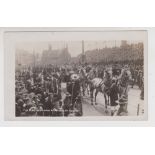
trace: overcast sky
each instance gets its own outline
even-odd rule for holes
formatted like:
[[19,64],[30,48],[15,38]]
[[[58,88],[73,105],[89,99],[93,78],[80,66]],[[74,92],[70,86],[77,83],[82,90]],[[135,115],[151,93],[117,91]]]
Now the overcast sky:
[[107,47],[120,46],[121,39],[122,40],[127,40],[129,44],[130,43],[145,42],[147,39],[146,31],[109,31],[105,32],[101,31],[103,32],[16,32],[7,32],[5,35],[5,40],[7,40],[15,42],[16,47],[15,48],[19,49],[23,49],[28,51],[31,52],[34,50],[40,53],[44,50],[48,49],[49,44],[51,45],[53,49],[59,49],[63,48],[67,45],[68,45],[68,49],[71,55],[72,56],[76,56],[82,52],[82,40],[84,40],[85,44],[85,50],[89,50],[99,48]]

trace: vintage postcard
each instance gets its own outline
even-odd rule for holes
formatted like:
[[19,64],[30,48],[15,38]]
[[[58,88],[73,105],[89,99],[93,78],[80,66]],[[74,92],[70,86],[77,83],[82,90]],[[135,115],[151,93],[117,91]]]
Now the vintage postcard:
[[45,121],[70,120],[83,121],[87,120],[94,121],[116,121],[146,121],[148,118],[147,85],[147,65],[148,39],[146,30],[132,29],[133,30],[115,29],[108,30],[101,28],[56,28],[30,29],[19,28],[12,30],[6,30],[3,35],[4,39],[5,65],[5,92],[4,115],[4,120],[9,121]]

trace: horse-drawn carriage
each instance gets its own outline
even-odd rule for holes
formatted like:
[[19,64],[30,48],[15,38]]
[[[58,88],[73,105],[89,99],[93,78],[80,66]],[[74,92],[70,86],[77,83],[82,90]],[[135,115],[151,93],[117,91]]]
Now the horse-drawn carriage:
[[67,93],[66,95],[66,99],[65,97],[63,107],[64,112],[64,116],[81,116],[83,115],[82,106],[81,96],[80,94],[74,99],[73,99],[71,94]]
[[70,77],[74,80],[70,80],[72,81],[66,83],[62,83],[61,86],[63,102],[63,107],[62,107],[64,111],[64,116],[81,116],[83,115],[82,104],[82,99],[81,95],[80,84],[78,80],[76,79],[80,78],[75,74],[74,74]]

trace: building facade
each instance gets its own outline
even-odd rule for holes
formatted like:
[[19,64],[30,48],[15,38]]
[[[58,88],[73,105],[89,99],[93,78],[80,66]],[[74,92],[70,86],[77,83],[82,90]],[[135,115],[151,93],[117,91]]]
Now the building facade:
[[[89,63],[108,62],[115,61],[130,61],[143,60],[144,58],[144,49],[143,44],[142,42],[129,44],[125,41],[122,41],[122,44],[120,46],[114,47],[105,47],[101,49],[88,50],[85,52],[86,60]],[[82,55],[78,56],[81,57],[82,57]]]
[[71,58],[71,56],[69,52],[68,51],[68,47],[66,46],[65,48],[61,49],[52,49],[52,47],[53,46],[49,45],[48,49],[43,51],[42,53],[41,64],[44,65],[50,65],[48,64],[55,65],[66,64],[70,62]]

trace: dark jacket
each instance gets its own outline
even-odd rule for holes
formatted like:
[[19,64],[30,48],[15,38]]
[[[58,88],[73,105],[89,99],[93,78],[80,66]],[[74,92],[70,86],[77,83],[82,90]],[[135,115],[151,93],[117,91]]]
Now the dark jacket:
[[72,97],[77,97],[78,93],[79,95],[80,89],[80,84],[77,80],[77,82],[72,82],[68,83],[67,87],[67,91],[72,95],[74,96]]
[[116,106],[117,105],[116,100],[118,100],[118,95],[119,91],[118,90],[118,85],[117,87],[116,83],[113,83],[110,89],[110,94],[111,106]]

